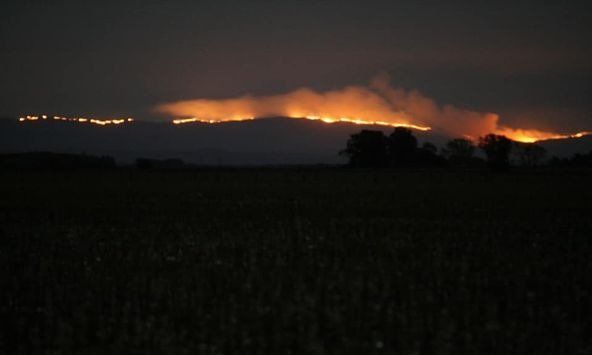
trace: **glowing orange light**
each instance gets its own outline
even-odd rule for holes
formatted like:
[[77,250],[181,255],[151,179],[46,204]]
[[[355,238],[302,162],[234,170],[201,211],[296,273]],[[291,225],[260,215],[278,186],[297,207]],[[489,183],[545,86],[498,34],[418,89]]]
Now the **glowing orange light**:
[[207,119],[202,119],[195,117],[190,118],[180,119],[175,119],[171,122],[176,125],[177,125],[189,123],[206,123],[213,124],[227,122],[235,122],[253,120],[256,118],[252,117],[234,117],[217,120]]
[[[130,123],[135,120],[132,118],[125,118],[103,119],[92,118],[78,117],[66,117],[55,115],[50,118],[56,121],[61,121],[81,123],[90,123],[102,126],[111,125],[118,125],[126,123]],[[26,115],[28,116],[18,118],[18,122],[32,121],[36,121],[40,119],[47,120],[49,117],[48,115],[35,116],[33,115]]]
[[319,120],[326,123],[335,123],[342,122],[355,124],[360,125],[372,125],[392,127],[403,127],[423,131],[427,131],[431,130],[431,127],[415,125],[411,124],[381,121],[375,121],[356,118],[342,117],[332,117],[322,116],[311,115],[302,117],[294,116],[289,116],[292,118],[302,118],[310,120]]
[[[334,117],[310,115],[306,116],[291,115],[290,118],[313,120],[317,120],[326,123],[331,124],[340,122],[349,123],[360,125],[372,125],[394,127],[403,127],[423,131],[427,131],[431,130],[431,127],[402,123],[395,123],[383,121],[374,121],[355,118],[341,117]],[[171,122],[176,125],[191,123],[205,123],[214,124],[226,122],[232,122],[254,120],[256,117],[234,117],[215,120],[213,119],[203,119],[195,117],[190,118],[175,119]]]
[[246,95],[232,98],[214,99],[203,98],[170,102],[159,105],[155,108],[158,112],[173,116],[175,125],[192,122],[215,123],[231,120],[242,120],[246,117],[288,117],[298,119],[316,120],[329,124],[344,122],[354,124],[393,127],[404,127],[428,132],[433,127],[438,127],[441,133],[450,137],[459,137],[466,136],[477,137],[492,133],[504,135],[516,141],[531,142],[548,139],[571,138],[579,138],[589,133],[562,134],[537,130],[517,129],[504,126],[498,114],[487,112],[481,112],[450,105],[443,105],[417,91],[394,87],[390,84],[388,76],[381,75],[372,80],[368,85],[355,85],[321,92],[308,88],[302,88],[281,94],[262,96]]
[[501,127],[494,133],[503,135],[515,141],[526,143],[533,143],[538,141],[547,140],[561,139],[576,138],[580,138],[592,134],[592,132],[584,131],[573,134],[561,134],[555,133],[536,130],[514,129],[505,127]]

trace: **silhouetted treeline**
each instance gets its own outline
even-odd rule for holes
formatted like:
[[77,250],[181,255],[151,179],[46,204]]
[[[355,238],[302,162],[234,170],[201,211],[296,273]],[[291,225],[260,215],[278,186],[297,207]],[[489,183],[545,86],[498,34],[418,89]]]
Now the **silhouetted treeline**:
[[[592,166],[592,151],[588,154],[577,154],[569,159],[562,159],[554,158],[548,161],[546,149],[534,143],[524,143],[514,141],[502,135],[490,134],[479,138],[476,145],[471,139],[457,138],[448,141],[439,154],[436,146],[431,143],[427,142],[420,147],[416,138],[410,129],[397,127],[388,137],[382,131],[364,130],[351,136],[347,143],[346,147],[340,154],[348,157],[350,166],[370,168],[420,166],[437,166],[480,167],[487,166],[496,171],[503,171],[509,169],[513,165],[530,168],[544,165],[551,166],[575,166],[588,167]],[[477,149],[482,151],[484,158],[476,156]]]
[[191,167],[190,165],[186,165],[184,161],[180,159],[158,159],[138,158],[135,165],[138,169],[145,170],[174,170],[185,169]]
[[560,167],[583,167],[592,168],[592,150],[586,154],[579,153],[575,154],[570,158],[563,158],[553,157],[549,162],[549,166]]
[[359,133],[351,135],[346,147],[340,154],[348,156],[350,165],[357,167],[376,167],[399,166],[436,165],[440,165],[444,163],[444,159],[437,154],[437,146],[427,142],[419,148],[416,138],[409,129],[398,127],[388,137],[381,131],[363,130]]
[[71,154],[44,152],[27,152],[29,153],[0,154],[0,168],[4,169],[43,170],[64,170],[87,169],[111,169],[117,167],[114,158],[107,156],[95,156],[83,154]]

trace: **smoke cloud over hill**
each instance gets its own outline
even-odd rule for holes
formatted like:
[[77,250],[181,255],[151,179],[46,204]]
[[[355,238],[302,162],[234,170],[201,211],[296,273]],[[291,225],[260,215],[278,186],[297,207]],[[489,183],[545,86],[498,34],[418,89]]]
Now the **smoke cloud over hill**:
[[157,107],[157,111],[170,115],[178,119],[177,123],[196,121],[215,123],[278,116],[296,118],[319,119],[329,123],[342,121],[363,124],[373,124],[395,126],[404,126],[424,130],[437,128],[448,135],[474,138],[490,133],[503,134],[517,141],[531,142],[544,139],[569,137],[565,135],[533,129],[518,129],[501,125],[499,116],[494,113],[480,112],[448,105],[440,105],[430,98],[414,90],[408,90],[392,86],[387,75],[377,76],[368,86],[350,86],[340,89],[323,92],[318,92],[308,88],[301,88],[285,94],[255,97],[251,96],[223,99],[198,99],[166,103]]

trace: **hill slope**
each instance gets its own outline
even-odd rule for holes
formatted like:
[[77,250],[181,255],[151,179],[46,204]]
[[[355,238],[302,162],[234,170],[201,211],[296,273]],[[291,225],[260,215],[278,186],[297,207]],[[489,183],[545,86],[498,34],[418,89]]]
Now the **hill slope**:
[[[188,162],[198,164],[225,165],[296,164],[337,164],[345,161],[337,153],[344,148],[350,135],[364,129],[381,129],[388,134],[393,128],[340,123],[328,124],[324,122],[283,118],[270,118],[217,124],[194,123],[176,126],[166,122],[146,122],[138,121],[128,125],[99,127],[92,125],[63,122],[31,122],[19,123],[12,119],[0,119],[0,152],[47,151],[67,153],[83,153],[114,156],[119,162],[128,163],[139,157],[158,158],[180,158]],[[542,142],[552,155],[563,156],[592,149],[592,136],[576,140],[561,140]],[[440,146],[450,138],[436,132],[414,131],[420,142],[428,140]]]

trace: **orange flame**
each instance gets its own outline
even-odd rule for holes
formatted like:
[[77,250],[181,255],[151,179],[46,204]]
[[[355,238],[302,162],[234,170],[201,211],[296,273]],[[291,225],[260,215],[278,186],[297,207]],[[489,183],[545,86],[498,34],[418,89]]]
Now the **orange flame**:
[[230,118],[215,120],[210,120],[202,119],[195,117],[191,117],[193,118],[180,119],[176,119],[171,122],[176,125],[196,122],[203,123],[207,123],[211,124],[227,122],[233,122],[240,121],[253,120],[256,118],[252,117],[240,117]]
[[389,126],[396,127],[401,126],[425,131],[430,129],[430,126],[411,122],[409,116],[403,112],[392,108],[386,100],[366,88],[353,86],[344,89],[320,93],[304,88],[286,94],[255,98],[250,96],[240,98],[216,100],[203,99],[175,102],[158,106],[158,111],[180,117],[173,120],[174,124],[197,122],[213,123],[279,116],[322,121],[326,123],[346,122],[356,124]]
[[310,116],[301,117],[297,116],[287,116],[293,118],[302,118],[310,120],[319,120],[323,122],[331,124],[341,122],[354,124],[361,125],[372,125],[394,127],[403,127],[423,131],[427,131],[431,130],[431,127],[415,125],[411,124],[403,123],[394,123],[383,121],[372,121],[361,119],[352,118],[344,117],[338,117],[334,118],[332,117]]
[[54,116],[42,115],[27,115],[18,119],[19,122],[31,121],[46,120],[63,121],[70,122],[85,123],[89,123],[102,126],[111,125],[121,125],[121,124],[134,122],[134,119],[130,117],[126,118],[100,119],[95,118],[75,117]]
[[572,134],[563,134],[548,132],[537,130],[514,129],[506,127],[501,127],[494,133],[498,134],[503,135],[515,141],[526,143],[533,143],[538,141],[547,140],[561,139],[576,138],[580,138],[592,134],[592,132],[584,131]]
[[492,133],[501,134],[519,142],[534,142],[547,139],[578,138],[591,132],[582,132],[571,134],[562,134],[531,129],[516,129],[501,125],[499,116],[495,113],[479,112],[455,107],[451,105],[440,106],[433,100],[416,91],[410,91],[391,87],[387,76],[379,76],[368,86],[349,86],[339,90],[319,92],[306,88],[302,88],[285,94],[257,97],[248,96],[225,99],[201,99],[181,101],[162,104],[155,109],[159,112],[179,117],[173,120],[174,125],[193,122],[215,123],[278,116],[316,120],[328,123],[344,122],[353,124],[404,127],[424,131],[437,127],[446,134],[452,137],[477,137]]

